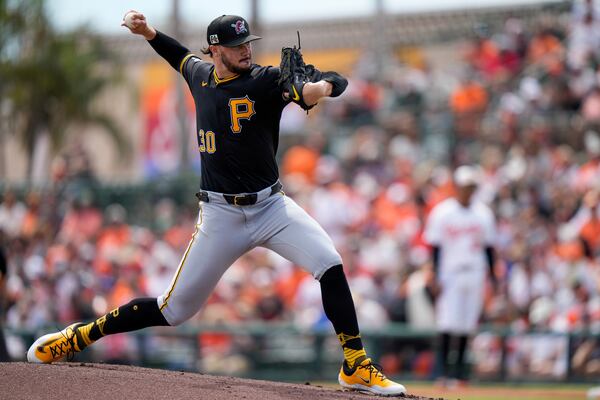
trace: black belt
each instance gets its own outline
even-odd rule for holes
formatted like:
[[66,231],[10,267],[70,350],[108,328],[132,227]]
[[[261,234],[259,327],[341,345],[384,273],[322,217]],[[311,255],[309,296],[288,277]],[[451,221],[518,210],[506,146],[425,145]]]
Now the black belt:
[[[248,193],[246,194],[234,195],[226,194],[222,194],[223,197],[229,204],[239,206],[245,206],[252,205],[256,203],[258,198],[258,193]],[[196,197],[201,201],[205,202],[209,202],[209,195],[207,191],[201,191],[196,193]],[[278,181],[273,185],[271,187],[271,192],[269,196],[271,196],[281,191],[283,185]]]

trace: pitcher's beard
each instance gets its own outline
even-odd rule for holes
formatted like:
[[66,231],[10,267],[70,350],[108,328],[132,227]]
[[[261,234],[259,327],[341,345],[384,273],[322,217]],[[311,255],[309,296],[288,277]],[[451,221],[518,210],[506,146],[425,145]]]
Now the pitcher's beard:
[[241,74],[249,70],[250,69],[250,65],[247,67],[243,67],[237,66],[230,62],[230,61],[226,56],[222,54],[221,59],[223,63],[227,68],[230,72],[237,74]]

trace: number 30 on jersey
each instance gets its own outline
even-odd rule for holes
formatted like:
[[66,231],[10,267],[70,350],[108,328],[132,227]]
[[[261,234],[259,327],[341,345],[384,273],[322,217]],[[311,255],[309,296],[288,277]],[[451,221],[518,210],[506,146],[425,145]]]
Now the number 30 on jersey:
[[198,141],[199,145],[198,149],[200,153],[206,152],[210,154],[214,153],[216,151],[215,136],[213,131],[205,131],[201,129],[198,133]]
[[[246,96],[242,98],[234,98],[230,99],[228,104],[230,110],[231,124],[230,128],[233,133],[239,133],[242,131],[241,120],[245,119],[249,121],[254,114],[255,116],[254,102]],[[203,153],[205,152],[211,154],[215,153],[216,149],[215,133],[212,131],[204,131],[202,128],[198,133],[199,152]]]

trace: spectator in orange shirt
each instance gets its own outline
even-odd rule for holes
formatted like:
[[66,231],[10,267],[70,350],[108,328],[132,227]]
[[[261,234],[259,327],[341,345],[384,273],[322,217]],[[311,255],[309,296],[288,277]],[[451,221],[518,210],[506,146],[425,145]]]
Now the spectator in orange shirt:
[[533,38],[530,43],[528,51],[528,57],[531,62],[539,62],[546,56],[562,52],[562,45],[558,38],[546,29],[538,32]]
[[486,91],[482,85],[469,77],[465,78],[451,96],[450,103],[453,112],[457,115],[469,113],[477,113],[485,111],[488,101],[488,96]]
[[82,243],[90,240],[96,236],[102,227],[102,216],[99,210],[91,205],[91,199],[87,198],[80,200],[74,200],[66,214],[63,220],[59,235],[60,237],[65,239],[69,242],[76,243]]
[[548,72],[553,75],[557,75],[561,73],[563,69],[564,48],[559,38],[552,33],[549,29],[545,29],[538,32],[531,41],[528,50],[528,59],[531,64],[537,64],[543,67]]
[[579,234],[584,246],[586,255],[593,258],[595,256],[600,254],[600,220],[598,211],[600,200],[600,193],[596,190],[592,190],[584,196],[584,201],[589,208],[590,212],[587,220],[581,228]]
[[488,94],[483,86],[469,77],[466,77],[456,89],[450,99],[450,105],[455,117],[455,132],[459,138],[473,138],[479,130],[480,122],[484,112],[488,104]]
[[32,237],[38,233],[42,230],[42,224],[40,212],[40,194],[36,192],[30,192],[27,196],[26,202],[27,206],[27,210],[24,216],[23,221],[21,232],[23,236],[28,237]]
[[283,157],[282,164],[282,168],[283,176],[294,175],[299,175],[305,177],[309,183],[314,183],[315,179],[315,172],[323,149],[325,145],[325,141],[321,132],[313,132],[308,137],[305,144],[301,144],[290,147]]
[[305,177],[308,182],[314,182],[315,171],[320,155],[318,152],[303,145],[297,145],[291,147],[285,154],[282,165],[283,165],[283,175],[290,175],[297,174]]
[[121,205],[113,204],[108,207],[106,211],[106,225],[99,234],[97,242],[97,257],[95,261],[95,267],[97,272],[109,272],[110,268],[110,260],[114,258],[117,253],[130,241],[131,234],[129,225],[126,224],[126,211]]
[[373,218],[382,229],[389,232],[397,231],[402,225],[410,223],[415,226],[418,215],[416,206],[410,188],[406,185],[399,183],[393,184],[374,201],[373,206]]

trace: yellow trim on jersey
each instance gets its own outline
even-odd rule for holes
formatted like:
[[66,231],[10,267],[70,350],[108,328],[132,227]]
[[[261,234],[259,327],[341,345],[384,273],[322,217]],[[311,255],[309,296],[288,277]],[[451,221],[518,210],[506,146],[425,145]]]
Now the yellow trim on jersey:
[[176,285],[186,260],[189,252],[195,239],[197,234],[198,234],[201,223],[200,224],[196,224],[195,231],[190,241],[176,272],[175,278],[173,281],[172,285],[163,301],[163,304],[159,307],[161,312],[167,305],[169,299]]
[[180,72],[183,76],[183,67],[187,60],[191,57],[196,56],[192,53],[189,53],[183,58],[180,64],[179,69]]
[[213,70],[213,76],[216,84],[224,83],[235,79],[239,77],[241,75],[237,74],[236,74],[230,77],[221,79],[218,77],[215,70]]

